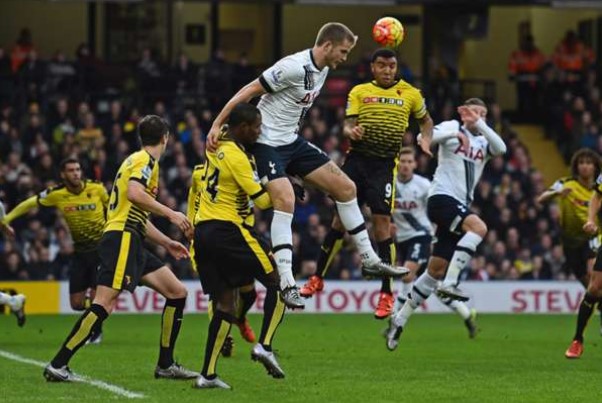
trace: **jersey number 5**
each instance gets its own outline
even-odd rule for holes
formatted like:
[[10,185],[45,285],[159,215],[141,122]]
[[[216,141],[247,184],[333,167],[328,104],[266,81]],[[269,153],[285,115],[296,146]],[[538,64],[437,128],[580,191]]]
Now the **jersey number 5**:
[[122,174],[120,173],[119,172],[115,179],[111,193],[111,198],[113,198],[113,201],[109,203],[109,210],[113,211],[114,210],[115,210],[118,204],[119,198],[119,190],[117,184]]

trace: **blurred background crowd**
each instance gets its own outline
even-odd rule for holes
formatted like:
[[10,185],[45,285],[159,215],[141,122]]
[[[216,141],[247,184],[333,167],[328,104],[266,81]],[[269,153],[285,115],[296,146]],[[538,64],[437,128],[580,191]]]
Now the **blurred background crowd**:
[[[136,124],[141,116],[151,113],[161,116],[170,123],[173,135],[169,150],[162,160],[159,200],[174,209],[185,211],[192,168],[204,160],[205,136],[216,113],[233,93],[260,73],[261,67],[251,65],[243,53],[236,63],[227,62],[219,50],[204,64],[194,64],[182,53],[172,66],[157,58],[150,49],[144,49],[135,64],[109,65],[92,54],[86,44],[82,44],[73,55],[59,51],[47,58],[38,55],[31,31],[24,29],[14,44],[0,50],[0,197],[9,211],[19,202],[58,182],[58,163],[67,156],[78,156],[87,178],[102,181],[110,190],[116,170],[126,156],[137,149]],[[464,275],[467,279],[484,281],[511,279],[563,279],[563,251],[559,243],[558,210],[555,205],[540,206],[534,200],[554,178],[545,178],[532,165],[528,150],[519,140],[514,128],[494,99],[489,99],[488,123],[500,133],[508,145],[508,154],[490,161],[476,190],[474,207],[491,229]],[[595,57],[572,33],[567,33],[556,54],[548,58],[538,53],[532,37],[510,56],[509,72],[523,98],[512,122],[542,119],[548,136],[554,139],[567,159],[578,147],[590,147],[602,153],[602,111],[599,76],[590,66]],[[0,239],[0,280],[23,280],[66,279],[72,247],[67,227],[55,209],[39,208],[12,223],[18,235],[15,240]],[[349,145],[341,133],[347,91],[355,84],[371,79],[367,54],[360,62],[332,75],[300,130],[300,135],[320,146],[334,161],[341,162]],[[327,196],[308,188],[306,199],[296,206],[294,225],[294,267],[300,278],[313,274],[319,249],[330,224],[334,205]],[[455,106],[461,99],[456,71],[446,65],[435,67],[428,85],[422,83],[407,66],[400,63],[400,75],[421,88],[435,122],[455,118]],[[338,279],[360,279],[359,257],[349,245],[335,260],[327,276]],[[188,261],[174,261],[159,248],[158,255],[165,259],[181,279],[195,276]],[[418,153],[418,173],[430,178],[437,161]],[[182,235],[164,219],[153,218],[159,229],[181,241]],[[270,215],[269,211],[258,216],[258,230],[268,238]],[[417,126],[411,126],[403,141],[407,145],[414,145]],[[581,65],[570,65],[566,53],[579,52]]]

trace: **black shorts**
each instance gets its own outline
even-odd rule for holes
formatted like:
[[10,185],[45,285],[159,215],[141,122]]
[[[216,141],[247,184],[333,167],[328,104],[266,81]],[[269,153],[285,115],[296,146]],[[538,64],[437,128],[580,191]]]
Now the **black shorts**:
[[72,256],[69,272],[69,293],[74,294],[86,291],[87,289],[96,287],[97,278],[100,261],[98,250],[91,250],[93,251],[78,252],[76,251]]
[[329,162],[330,158],[321,150],[316,146],[299,136],[293,143],[284,146],[274,147],[268,145],[257,143],[249,147],[249,151],[254,155],[256,161],[258,174],[262,182],[268,182],[272,180],[288,176],[298,176],[302,178]]
[[342,167],[342,169],[356,185],[357,191],[357,198],[359,205],[367,204],[370,209],[372,214],[390,215],[394,204],[395,184],[397,161],[391,158],[381,158],[364,156],[351,152],[347,157]]
[[432,238],[429,236],[418,236],[396,244],[397,250],[397,259],[402,265],[409,261],[414,262],[421,266],[427,263],[431,253],[431,248]]
[[601,265],[599,269],[593,268],[597,271],[602,271],[602,261],[599,265],[595,250],[591,249],[589,240],[577,246],[563,246],[565,261],[563,268],[564,273],[568,276],[573,273],[577,279],[584,277],[588,272],[588,266],[587,262],[591,259],[596,258],[596,262],[595,266]]
[[162,261],[144,247],[143,240],[140,235],[134,232],[124,231],[110,231],[104,233],[99,245],[100,265],[98,276],[98,284],[118,290],[126,290],[133,292],[140,283],[142,277],[164,266]]
[[194,243],[194,255],[199,276],[204,293],[209,295],[211,299],[218,298],[223,291],[236,288],[250,284],[256,279],[266,286],[271,282],[266,276],[274,271],[275,267],[268,244],[263,240],[251,229],[227,221],[211,220],[198,223],[195,228]]
[[454,253],[456,246],[463,234],[461,229],[463,221],[472,214],[468,206],[450,196],[444,195],[435,195],[428,198],[427,205],[427,215],[432,222],[437,225],[436,236],[432,255],[449,261]]

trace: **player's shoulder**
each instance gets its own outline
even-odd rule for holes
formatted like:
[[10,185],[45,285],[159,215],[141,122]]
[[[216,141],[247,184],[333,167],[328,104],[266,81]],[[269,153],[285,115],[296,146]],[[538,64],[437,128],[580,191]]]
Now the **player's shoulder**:
[[304,73],[304,66],[312,61],[309,55],[309,50],[305,50],[295,53],[291,54],[282,58],[274,64],[281,69],[287,70],[285,71],[290,74],[296,72]]
[[399,90],[403,92],[407,92],[412,93],[419,95],[420,95],[421,91],[416,87],[409,83],[401,79],[392,87],[396,90]]
[[240,163],[240,161],[248,161],[249,159],[248,155],[242,147],[234,141],[221,141],[219,146],[215,153],[212,153],[214,158],[215,158],[219,161],[225,161],[230,164],[235,163]]
[[565,176],[556,180],[556,183],[565,185],[567,184],[576,183],[577,181],[574,177],[570,176]]
[[423,176],[418,174],[414,174],[413,177],[413,179],[418,185],[427,187],[431,184],[430,180]]
[[103,183],[99,181],[91,179],[84,179],[84,184],[86,188],[93,190],[100,190],[105,191],[106,189]]
[[41,191],[38,195],[40,199],[45,199],[49,197],[54,197],[59,195],[62,193],[66,192],[66,187],[65,185],[61,183],[61,184],[50,186]]
[[369,91],[373,89],[374,87],[374,83],[371,81],[369,82],[357,84],[356,85],[352,87],[351,92],[358,92]]

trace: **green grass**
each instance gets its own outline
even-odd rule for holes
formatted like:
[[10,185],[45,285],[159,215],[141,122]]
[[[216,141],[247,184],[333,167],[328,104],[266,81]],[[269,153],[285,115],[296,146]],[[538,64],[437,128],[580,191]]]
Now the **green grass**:
[[[133,316],[117,315],[107,320],[103,345],[83,347],[71,363],[73,371],[145,394],[148,401],[164,402],[168,401],[273,402],[313,401],[330,402],[421,402],[425,401],[488,402],[599,402],[600,394],[597,384],[602,354],[597,317],[593,319],[587,334],[585,355],[581,360],[570,361],[562,357],[574,329],[574,316],[544,316],[488,315],[479,317],[480,335],[474,340],[469,340],[461,319],[452,315],[417,315],[413,317],[396,352],[386,351],[380,332],[384,325],[367,315],[292,315],[285,318],[275,344],[287,379],[275,380],[267,376],[263,368],[249,359],[250,345],[242,341],[235,330],[235,357],[219,360],[218,369],[221,377],[234,387],[233,391],[193,391],[190,382],[157,381],[152,376],[157,354],[160,316]],[[109,392],[84,384],[48,384],[42,377],[41,368],[0,358],[0,395],[3,402],[26,401],[102,401],[123,399]],[[23,329],[16,328],[13,317],[0,317],[0,349],[41,361],[49,361],[74,323],[76,316],[31,316]],[[176,350],[178,361],[191,368],[200,369],[208,321],[205,316],[187,315]],[[261,316],[253,316],[250,320],[258,332]]]

